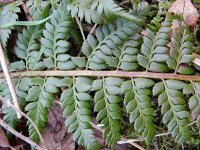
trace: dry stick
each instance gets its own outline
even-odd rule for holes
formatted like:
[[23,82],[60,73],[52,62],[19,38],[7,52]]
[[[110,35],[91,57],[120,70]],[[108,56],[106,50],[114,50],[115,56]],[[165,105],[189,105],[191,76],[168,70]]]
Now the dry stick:
[[28,20],[28,21],[32,21],[32,17],[31,16],[28,8],[27,8],[25,3],[23,1],[22,4],[21,4],[26,16]]
[[1,119],[0,120],[0,125],[7,130],[17,137],[23,140],[28,143],[33,147],[38,150],[45,150],[47,149],[43,148],[37,144],[29,138],[21,134],[15,130],[7,124]]
[[27,119],[28,119],[35,129],[41,141],[45,148],[46,148],[46,146],[43,138],[35,124],[30,117],[29,117],[24,113],[20,110],[19,111],[16,107],[11,104],[9,100],[7,100],[7,101],[3,99],[4,98],[0,96],[0,101],[1,101],[8,107],[10,107],[14,110],[19,113]]
[[[15,72],[11,73],[12,76],[17,77],[22,77],[26,76],[30,77],[41,76],[51,76],[58,77],[75,76],[79,76],[98,77],[110,77],[108,76],[117,77],[125,77],[129,78],[134,77],[140,77],[156,79],[174,79],[186,81],[200,81],[200,76],[196,75],[182,75],[167,73],[161,73],[143,72],[137,72],[119,71],[95,71],[85,70],[81,70],[65,71],[54,70],[50,71],[29,71]],[[0,78],[4,78],[5,76],[4,74],[0,73]]]
[[[9,73],[7,64],[5,58],[1,44],[0,45],[0,57],[1,65],[7,81],[11,94],[15,107],[20,110],[20,109],[17,96],[15,90],[14,86]],[[18,112],[17,114],[17,117],[20,118],[21,118],[21,116]]]
[[[136,143],[133,143],[140,140],[134,140],[136,141],[132,140],[127,140],[125,137],[121,136],[121,141],[116,142],[119,144],[123,144],[128,143],[132,145],[140,150],[145,150],[145,149]],[[103,132],[97,125],[91,122],[92,127],[102,132]]]

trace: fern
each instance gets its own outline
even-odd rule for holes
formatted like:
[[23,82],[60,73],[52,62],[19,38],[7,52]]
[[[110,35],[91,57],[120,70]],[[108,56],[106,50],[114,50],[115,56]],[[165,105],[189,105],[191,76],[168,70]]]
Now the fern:
[[162,82],[156,83],[156,84],[153,89],[153,94],[154,96],[159,95],[158,100],[159,106],[161,106],[161,112],[163,115],[163,123],[168,126],[167,127],[169,132],[172,132],[172,137],[174,137],[176,141],[180,144],[190,139],[190,129],[188,125],[190,116],[185,106],[186,103],[185,98],[182,91],[186,84],[185,83],[181,81],[171,80],[167,80]]
[[[29,89],[30,87],[29,82],[30,84],[30,82],[29,78],[25,78],[27,77],[20,79],[18,79],[14,78],[13,80],[16,90],[17,95],[19,99],[21,109],[23,110],[23,109],[26,104],[25,100]],[[16,112],[12,108],[8,107],[4,104],[2,108],[3,110],[4,118],[3,116],[4,121],[8,123],[11,127],[16,128],[17,123],[18,125],[19,120],[18,120]],[[12,104],[12,99],[10,91],[8,85],[5,83],[1,83],[1,86],[5,88],[4,89],[2,92],[2,97],[6,100],[10,100]]]
[[86,41],[83,45],[82,50],[84,54],[88,57],[88,61],[85,68],[89,68],[93,70],[97,70],[106,69],[110,67],[116,68],[118,66],[119,60],[121,53],[120,47],[131,35],[135,33],[138,33],[142,30],[139,26],[132,22],[122,19],[117,19],[116,24],[112,24],[104,25],[103,26],[98,28],[96,32],[96,38],[91,34],[90,33]]
[[[25,108],[25,112],[26,111],[28,116],[32,119],[39,131],[42,133],[44,129],[45,125],[47,121],[48,110],[52,105],[53,101],[55,98],[55,94],[59,92],[58,86],[59,88],[60,84],[60,80],[56,78],[52,77],[45,79],[38,77],[34,78],[32,78],[30,83],[32,84],[32,87],[29,89],[28,94],[26,98],[26,102],[28,103]],[[35,129],[31,123],[29,122],[28,121],[29,128],[28,126],[29,134],[30,138],[34,140],[35,142],[39,142],[39,137]]]
[[99,149],[100,146],[96,139],[95,139],[91,124],[90,123],[92,120],[91,116],[91,112],[90,101],[92,98],[88,93],[88,92],[91,88],[92,82],[93,81],[89,79],[84,77],[77,77],[79,78],[74,78],[72,79],[68,78],[64,79],[65,86],[68,86],[68,89],[64,90],[61,96],[62,107],[64,116],[68,118],[66,119],[65,123],[68,127],[69,125],[68,131],[69,133],[73,133],[73,137],[74,141],[77,141],[79,145],[84,144],[85,148],[89,150],[94,150]]
[[168,54],[169,49],[167,46],[170,40],[171,24],[171,20],[168,16],[165,21],[162,24],[162,26],[157,34],[157,36],[152,30],[148,29],[146,29],[144,40],[141,49],[141,55],[140,53],[137,57],[138,62],[142,67],[146,68],[146,71],[161,72],[167,72],[168,70],[168,68],[166,62],[169,57]]
[[[191,35],[189,27],[185,25],[181,25],[182,22],[177,22],[178,26],[178,29],[173,31],[173,34],[171,38],[171,46],[169,58],[167,61],[168,66],[175,71],[175,73],[177,72],[181,74],[193,74],[194,72],[194,71],[191,65],[194,59],[194,56],[192,55],[193,49],[193,44],[192,40],[193,38]],[[176,21],[173,22],[176,23]]]
[[101,126],[105,129],[103,135],[106,140],[106,144],[111,148],[114,149],[116,143],[120,138],[120,122],[121,118],[120,107],[119,102],[121,102],[121,97],[119,96],[120,92],[120,87],[123,81],[123,79],[117,78],[108,77],[108,78],[100,80],[95,80],[92,85],[92,91],[97,91],[95,94],[94,99],[95,103],[94,110],[96,112],[98,112],[97,117],[96,116],[97,121],[101,122]]
[[[40,54],[41,53],[40,51],[41,47],[39,42],[38,39],[42,37],[43,25],[40,25],[36,26],[28,26],[27,29],[24,29],[23,32],[18,34],[18,38],[15,49],[15,53],[17,56],[17,57],[22,59],[24,61],[19,66],[15,65],[14,69],[18,69],[17,67],[21,67],[20,69],[24,69],[25,67],[28,71],[29,69],[32,70],[40,69],[44,66],[39,56]],[[39,20],[44,18],[48,15],[49,11],[49,5],[48,5],[45,7],[44,7],[43,11],[37,10],[37,9],[34,5],[30,8],[34,9],[30,12],[33,16],[33,20]],[[31,2],[30,0],[29,2]],[[13,65],[12,63],[11,65]],[[38,58],[39,57],[39,60]]]
[[132,13],[133,15],[142,19],[146,19],[147,16],[151,9],[151,7],[147,4],[149,3],[147,3],[143,1],[138,3],[134,2],[133,1],[133,6],[131,7],[133,7],[131,11],[131,15]]
[[[91,22],[98,23],[99,23],[103,20],[101,19],[105,19],[105,21],[107,21],[117,17],[121,17],[135,22],[135,21],[141,23],[142,21],[142,20],[138,18],[131,15],[125,11],[120,7],[112,0],[93,0],[95,1],[87,0],[82,0],[84,1],[78,0],[69,0],[69,3],[67,7],[68,9],[71,13],[72,17],[78,16],[82,21],[83,17],[89,23],[93,23]],[[106,16],[102,18],[101,16]]]
[[[4,24],[10,22],[15,22],[18,18],[17,12],[18,13],[20,12],[20,8],[18,7],[21,2],[22,1],[17,1],[15,2],[14,2],[3,7],[3,8],[0,14],[0,24]],[[0,29],[0,43],[4,46],[2,47],[6,47],[7,45],[7,41],[11,33],[11,30],[14,28],[12,27],[5,29]]]
[[123,82],[121,89],[122,93],[125,93],[124,104],[126,108],[126,111],[130,114],[129,121],[130,119],[130,123],[134,123],[134,127],[135,131],[140,132],[141,132],[143,137],[145,138],[146,142],[150,143],[152,140],[155,134],[155,129],[153,121],[154,120],[152,104],[151,103],[151,93],[152,93],[150,88],[155,84],[152,80],[143,78],[136,78],[129,81]]
[[200,127],[200,83],[198,82],[193,82],[190,84],[188,84],[184,87],[183,92],[183,93],[188,95],[192,95],[189,99],[189,107],[191,111],[192,119],[197,121],[197,126]]

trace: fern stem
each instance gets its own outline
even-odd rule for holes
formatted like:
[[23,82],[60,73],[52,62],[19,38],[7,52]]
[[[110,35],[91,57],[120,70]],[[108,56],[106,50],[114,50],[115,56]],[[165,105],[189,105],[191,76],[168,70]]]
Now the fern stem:
[[[16,72],[12,72],[11,75],[13,77],[22,77],[27,76],[31,77],[42,76],[48,76],[46,77],[53,76],[58,77],[75,76],[79,76],[98,77],[107,77],[111,76],[116,77],[129,77],[127,78],[136,77],[142,77],[156,79],[173,79],[187,81],[200,81],[200,76],[194,75],[182,75],[171,73],[161,73],[143,72],[135,72],[117,71],[97,71],[83,70],[65,71],[54,70],[56,71],[51,70],[53,71],[28,71]],[[6,76],[2,73],[0,73],[0,78],[4,78]]]
[[[19,110],[20,110],[20,108],[17,96],[12,80],[8,70],[8,68],[4,54],[3,49],[0,43],[0,59],[1,65],[7,81],[11,94],[15,107]],[[17,111],[17,117],[20,118],[21,118],[21,116]]]
[[83,30],[81,23],[77,16],[75,18],[80,30],[84,41],[86,41],[86,40]]

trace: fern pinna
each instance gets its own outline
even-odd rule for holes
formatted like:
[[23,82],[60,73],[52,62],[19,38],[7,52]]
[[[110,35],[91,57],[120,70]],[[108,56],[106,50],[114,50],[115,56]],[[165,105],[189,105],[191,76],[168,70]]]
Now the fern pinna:
[[[33,121],[42,134],[47,122],[48,109],[50,109],[55,99],[60,99],[63,115],[66,119],[65,124],[68,129],[68,132],[73,134],[73,140],[84,147],[89,150],[100,149],[100,145],[95,136],[91,123],[96,119],[103,132],[103,137],[107,146],[113,150],[123,134],[122,127],[123,115],[129,119],[129,124],[137,135],[148,144],[151,144],[159,128],[158,123],[155,118],[162,118],[163,125],[179,145],[190,140],[190,124],[192,121],[197,122],[197,126],[200,127],[200,84],[196,76],[195,81],[187,75],[196,73],[193,64],[193,38],[189,28],[181,19],[170,14],[166,14],[164,21],[154,28],[150,27],[145,29],[145,25],[141,18],[145,20],[148,15],[150,8],[143,3],[134,5],[132,10],[128,13],[119,6],[112,0],[68,0],[58,3],[54,6],[52,2],[39,2],[41,6],[35,4],[33,0],[29,0],[26,4],[30,11],[33,20],[39,20],[45,18],[50,14],[51,16],[49,20],[42,24],[34,26],[29,26],[19,33],[14,52],[17,60],[10,64],[10,69],[13,71],[19,70],[13,75],[22,77],[13,79],[20,102],[21,107]],[[80,39],[80,34],[77,30],[78,25],[75,24],[77,20],[91,24],[94,23],[98,26],[94,31],[89,33],[78,53],[74,48],[74,43],[73,39]],[[3,105],[4,120],[14,128],[18,122],[15,111]],[[4,79],[0,81],[0,95],[6,100],[11,100],[10,92]],[[41,140],[32,124],[28,122],[28,129],[30,138],[37,142]],[[5,39],[1,39],[2,44],[6,44]],[[16,6],[15,12],[18,12],[18,6],[14,3]],[[10,33],[10,28],[4,31]],[[131,77],[133,74],[135,78]],[[25,72],[19,72],[25,70]]]

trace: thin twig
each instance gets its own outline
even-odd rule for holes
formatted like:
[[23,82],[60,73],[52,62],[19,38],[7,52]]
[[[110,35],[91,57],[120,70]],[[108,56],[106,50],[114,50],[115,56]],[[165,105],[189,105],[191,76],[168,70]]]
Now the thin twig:
[[[116,142],[119,144],[123,144],[128,143],[132,145],[140,150],[145,150],[145,149],[136,143],[134,143],[139,140],[135,140],[135,141],[132,139],[131,140],[124,138],[126,137],[121,136],[121,141]],[[91,122],[92,127],[102,132],[103,132],[101,128],[100,128],[95,124]]]
[[40,140],[44,146],[45,148],[46,146],[44,140],[41,134],[40,133],[40,132],[36,126],[35,124],[30,117],[29,117],[24,113],[20,110],[18,110],[15,106],[11,104],[9,100],[7,100],[7,101],[3,99],[4,98],[0,96],[0,100],[8,107],[10,107],[14,110],[19,113],[27,119],[29,120],[27,121],[31,121],[30,122],[33,126],[38,134],[38,135],[40,139]]
[[[26,77],[26,76],[30,77],[41,76],[45,77],[45,76],[49,77],[51,76],[58,77],[75,76],[79,76],[98,77],[107,77],[111,76],[116,77],[124,77],[128,78],[135,77],[140,77],[156,79],[173,79],[185,81],[200,81],[200,76],[196,75],[183,75],[168,73],[161,73],[143,72],[137,72],[119,71],[95,71],[85,70],[81,70],[65,71],[54,70],[50,71],[30,71],[14,72],[10,74],[14,77]],[[5,76],[4,74],[0,73],[0,78],[4,78]]]
[[46,148],[43,148],[37,144],[29,138],[21,134],[15,130],[7,124],[1,119],[0,120],[0,125],[7,130],[17,137],[23,140],[28,143],[33,147],[38,150],[46,150]]
[[32,18],[30,14],[29,10],[26,6],[24,2],[21,3],[23,4],[21,4],[26,16],[29,21],[32,21]]
[[90,34],[93,34],[98,24],[96,23],[93,27],[90,32]]
[[[7,64],[5,58],[3,50],[1,44],[0,45],[0,57],[1,65],[7,81],[11,94],[15,107],[20,110],[20,109],[17,96],[15,90],[14,86],[9,73]],[[21,116],[18,112],[17,114],[17,117],[20,118],[21,118]]]
[[84,41],[86,40],[82,26],[80,21],[78,17],[76,15],[75,18],[80,30]]

